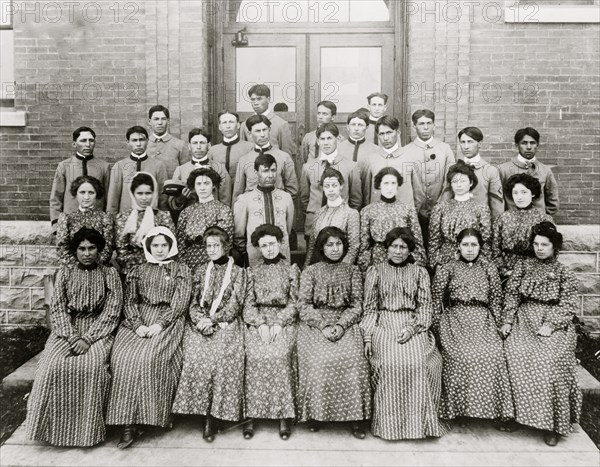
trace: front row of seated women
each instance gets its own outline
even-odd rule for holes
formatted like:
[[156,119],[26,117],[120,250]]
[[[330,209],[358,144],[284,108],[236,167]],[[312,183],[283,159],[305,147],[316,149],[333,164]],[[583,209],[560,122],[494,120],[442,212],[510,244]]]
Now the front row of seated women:
[[70,247],[78,265],[59,271],[52,307],[52,331],[39,366],[28,407],[27,429],[29,437],[63,446],[89,446],[104,440],[106,424],[123,426],[119,447],[129,447],[147,426],[169,427],[174,413],[204,416],[204,439],[212,442],[217,431],[217,420],[246,421],[243,436],[251,439],[258,419],[278,419],[281,439],[290,438],[293,421],[308,422],[311,431],[318,431],[321,422],[346,422],[355,438],[365,438],[365,421],[370,420],[373,435],[389,440],[440,437],[449,430],[448,420],[470,417],[498,420],[500,430],[514,431],[518,423],[544,430],[546,443],[553,445],[577,423],[582,399],[575,373],[575,335],[571,320],[577,289],[574,275],[556,260],[563,238],[552,223],[543,222],[533,227],[530,242],[536,255],[517,263],[506,286],[504,301],[497,268],[479,254],[483,244],[480,231],[466,228],[457,235],[457,258],[438,268],[431,288],[428,272],[414,262],[415,239],[409,228],[397,227],[388,232],[382,244],[388,258],[367,269],[364,285],[359,267],[342,261],[348,249],[345,232],[335,226],[323,227],[316,240],[314,261],[302,273],[279,253],[283,232],[273,225],[260,225],[251,238],[264,260],[245,272],[228,255],[231,237],[220,227],[208,227],[203,238],[210,261],[200,266],[192,278],[188,267],[176,261],[177,242],[170,230],[162,226],[151,228],[142,242],[146,263],[133,267],[127,276],[124,300],[117,272],[98,263],[106,241],[96,230],[83,228],[74,235]]

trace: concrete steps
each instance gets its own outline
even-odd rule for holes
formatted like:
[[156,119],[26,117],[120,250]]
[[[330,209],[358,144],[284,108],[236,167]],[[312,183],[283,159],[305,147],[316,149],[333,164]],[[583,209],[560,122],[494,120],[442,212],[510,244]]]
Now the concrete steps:
[[514,433],[504,433],[493,428],[490,423],[478,421],[465,428],[456,427],[452,432],[439,439],[391,442],[369,436],[364,440],[355,440],[344,425],[329,424],[318,433],[310,433],[304,425],[296,426],[289,441],[283,441],[277,436],[277,422],[258,423],[255,437],[251,440],[244,440],[240,428],[219,434],[213,443],[207,443],[201,437],[201,424],[198,418],[177,419],[174,427],[171,431],[156,430],[146,434],[127,450],[120,450],[115,447],[120,434],[113,429],[105,443],[93,448],[58,448],[25,439],[24,427],[20,427],[0,450],[0,458],[2,466],[139,466],[405,466],[543,466],[598,467],[600,463],[600,452],[578,425],[573,433],[553,448],[546,446],[539,431],[523,428]]

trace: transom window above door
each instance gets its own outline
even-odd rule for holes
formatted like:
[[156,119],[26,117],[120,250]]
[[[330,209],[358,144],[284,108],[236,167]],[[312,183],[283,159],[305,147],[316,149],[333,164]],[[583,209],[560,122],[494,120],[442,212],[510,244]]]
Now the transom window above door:
[[365,22],[387,22],[391,19],[388,4],[390,0],[235,0],[230,3],[236,6],[235,22],[242,23],[278,23],[331,24]]

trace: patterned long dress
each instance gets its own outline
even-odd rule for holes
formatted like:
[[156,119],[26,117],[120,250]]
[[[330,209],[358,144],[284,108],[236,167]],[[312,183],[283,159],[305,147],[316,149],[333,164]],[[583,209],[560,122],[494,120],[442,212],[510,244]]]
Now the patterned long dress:
[[[529,258],[517,263],[506,288],[505,307],[505,321],[512,324],[512,330],[505,342],[505,348],[515,407],[515,420],[519,423],[565,435],[571,432],[573,423],[578,423],[581,407],[582,395],[578,383],[575,366],[576,335],[572,321],[573,314],[577,307],[577,281],[574,274],[555,259],[543,260]],[[544,337],[537,334],[542,324],[547,324],[554,330],[550,337]]]
[[421,229],[415,208],[396,200],[392,203],[380,200],[372,203],[361,210],[360,237],[360,249],[358,259],[358,264],[364,273],[370,266],[387,260],[387,252],[383,243],[388,232],[397,227],[407,227],[411,229],[416,241],[416,246],[413,255],[417,263],[422,266],[426,266],[426,256]]
[[354,264],[357,258],[360,245],[360,216],[357,210],[350,208],[347,202],[343,202],[340,206],[336,207],[324,206],[318,211],[313,222],[306,255],[308,265],[314,252],[314,248],[317,236],[322,229],[328,226],[334,226],[339,228],[346,233],[349,245],[348,250],[343,259],[344,263]]
[[[144,424],[164,427],[168,425],[172,402],[181,370],[182,356],[181,343],[184,325],[184,314],[188,308],[191,292],[191,274],[187,266],[173,261],[165,265],[146,263],[131,269],[127,277],[125,296],[125,319],[121,324],[117,333],[111,359],[111,367],[113,379],[108,408],[107,423],[113,425]],[[135,331],[141,325],[150,326],[157,323],[164,329],[158,334],[149,338],[139,337]]]
[[[434,337],[429,330],[432,314],[429,276],[425,268],[406,262],[396,266],[386,261],[372,266],[367,273],[365,283],[364,317],[361,326],[365,343],[372,342],[372,357],[370,362],[373,374],[372,380],[374,389],[372,431],[373,435],[390,440],[424,438],[430,436],[440,437],[447,432],[448,426],[437,418],[441,394],[442,358],[436,347]],[[404,344],[398,344],[397,339],[404,329],[410,330],[414,336]]]
[[[77,267],[62,268],[57,275],[51,308],[52,332],[47,342],[38,367],[29,401],[26,425],[28,438],[47,442],[59,446],[91,446],[102,442],[105,437],[105,423],[104,416],[111,378],[108,369],[108,361],[114,338],[113,333],[118,324],[123,304],[121,281],[115,269],[99,265],[93,269],[81,269]],[[90,346],[86,354],[74,355],[69,346],[80,338],[84,339]]]
[[[244,386],[244,343],[241,319],[245,296],[246,279],[244,270],[233,264],[230,282],[226,288],[221,302],[213,317],[209,315],[210,306],[219,294],[226,272],[227,264],[215,264],[210,279],[205,302],[201,303],[208,263],[204,263],[195,271],[192,302],[186,322],[183,341],[184,363],[172,411],[179,414],[209,415],[223,420],[236,421],[241,418],[243,410]],[[213,335],[203,336],[196,326],[201,318],[211,318],[215,329]]]
[[180,250],[179,260],[187,264],[193,274],[197,267],[208,262],[209,258],[205,248],[203,236],[207,228],[213,225],[217,225],[225,230],[229,236],[229,238],[233,238],[234,232],[234,227],[233,214],[230,207],[217,200],[213,200],[205,203],[195,203],[182,211],[179,217],[176,234]]
[[[117,256],[117,261],[123,268],[126,274],[133,266],[144,264],[146,261],[142,246],[134,245],[132,241],[133,234],[129,234],[123,237],[122,233],[131,211],[131,210],[118,214],[116,218],[116,230],[115,237]],[[175,227],[171,217],[170,213],[166,211],[154,210],[154,218],[155,226],[163,226],[175,233]],[[144,214],[142,210],[138,216],[136,230],[140,227]]]
[[106,241],[105,249],[99,254],[99,262],[106,265],[110,262],[115,246],[115,221],[113,215],[95,208],[84,210],[85,211],[78,210],[69,214],[61,213],[58,219],[56,235],[58,257],[61,265],[78,265],[76,258],[69,251],[69,242],[77,231],[84,227],[89,228],[93,228],[103,235]]
[[[245,417],[257,418],[278,419],[296,417],[295,401],[295,389],[297,384],[296,327],[298,293],[300,277],[300,271],[297,265],[290,265],[283,261],[269,264],[262,263],[247,270],[248,279],[246,299],[243,315],[246,324],[245,335],[246,364],[245,371]],[[258,332],[258,327],[264,324],[269,326],[276,325],[282,326],[282,332],[274,343],[264,344]]]
[[553,222],[552,217],[532,206],[525,209],[512,209],[501,214],[494,223],[491,244],[491,248],[492,258],[496,265],[501,276],[507,276],[515,267],[516,263],[525,258],[533,256],[533,251],[529,241],[529,237],[533,226],[544,221],[548,221]]
[[429,230],[429,266],[433,271],[438,264],[446,264],[457,257],[457,236],[460,231],[466,228],[474,228],[480,231],[483,241],[480,255],[489,257],[491,230],[491,221],[489,208],[476,202],[471,198],[466,201],[458,201],[453,199],[436,204],[432,211]]
[[443,365],[442,381],[443,385],[439,415],[446,420],[458,417],[470,417],[492,419],[511,419],[514,415],[507,365],[502,340],[497,329],[503,324],[502,309],[502,292],[499,275],[495,266],[484,258],[479,257],[475,262],[456,260],[438,267],[432,287],[434,326],[439,335]]
[[[307,267],[301,275],[299,299],[299,309],[300,322],[297,341],[299,376],[298,407],[298,417],[300,421],[314,420],[323,421],[357,421],[371,418],[371,392],[368,362],[364,356],[361,336],[358,324],[362,315],[362,301],[363,297],[362,276],[357,266],[342,262],[336,263],[320,262]],[[328,325],[340,325],[346,332],[337,342],[330,342],[321,331]]]

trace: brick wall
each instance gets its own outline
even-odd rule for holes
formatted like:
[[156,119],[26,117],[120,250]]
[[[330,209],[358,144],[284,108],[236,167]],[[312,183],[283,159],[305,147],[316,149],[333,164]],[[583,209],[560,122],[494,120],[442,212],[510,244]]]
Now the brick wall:
[[126,155],[125,129],[136,124],[146,125],[148,108],[158,102],[171,109],[171,132],[177,136],[202,123],[202,90],[205,77],[203,67],[205,52],[201,2],[174,0],[115,2],[111,0],[94,2],[51,2],[23,1],[15,2],[19,10],[14,16],[16,93],[15,108],[27,111],[27,127],[1,127],[0,135],[0,220],[48,220],[48,201],[52,180],[57,163],[71,154],[72,131],[81,124],[94,128],[97,134],[96,155],[113,163]]
[[[412,2],[407,19],[409,29],[408,64],[408,103],[407,116],[416,109],[427,107],[435,110],[437,135],[456,149],[456,134],[465,126],[479,126],[485,135],[483,156],[493,163],[505,162],[515,153],[512,142],[515,131],[525,126],[534,126],[541,134],[540,160],[552,166],[560,187],[561,207],[555,221],[562,224],[595,224],[599,222],[600,183],[600,129],[597,124],[600,113],[600,44],[598,40],[599,24],[561,24],[505,23],[497,6],[503,2],[479,2],[470,13],[468,2]],[[460,3],[460,11],[453,6]]]

